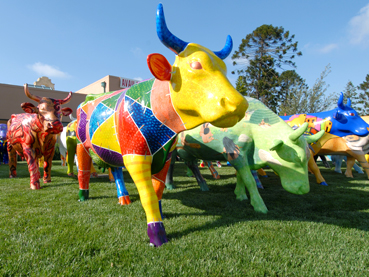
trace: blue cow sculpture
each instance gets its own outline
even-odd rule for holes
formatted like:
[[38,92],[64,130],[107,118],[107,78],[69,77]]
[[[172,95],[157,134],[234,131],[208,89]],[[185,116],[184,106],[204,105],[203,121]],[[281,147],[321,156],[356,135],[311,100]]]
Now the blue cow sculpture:
[[7,130],[7,124],[0,124],[0,163],[8,164],[8,157],[6,136]]
[[343,102],[343,93],[341,92],[337,105],[337,107],[332,110],[323,112],[315,113],[299,114],[284,116],[280,117],[285,121],[292,127],[299,127],[305,122],[309,123],[307,133],[314,134],[320,131],[320,127],[324,121],[325,125],[325,131],[330,134],[336,137],[343,137],[349,135],[356,135],[361,137],[369,135],[369,126],[357,113],[351,106],[351,100],[348,98],[346,106]]

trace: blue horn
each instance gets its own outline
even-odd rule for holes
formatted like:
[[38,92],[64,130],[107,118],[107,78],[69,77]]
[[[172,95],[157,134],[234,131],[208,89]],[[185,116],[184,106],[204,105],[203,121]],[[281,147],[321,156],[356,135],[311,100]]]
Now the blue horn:
[[343,103],[343,94],[342,91],[338,100],[338,104],[337,102],[339,108],[343,110],[345,109],[345,107]]
[[[165,20],[163,9],[163,6],[160,2],[157,8],[156,24],[157,28],[157,34],[161,42],[167,47],[177,54],[177,55],[185,49],[188,43],[180,39],[172,34],[167,27]],[[228,34],[227,38],[226,43],[224,47],[221,51],[214,52],[214,54],[223,60],[228,57],[231,52],[233,47],[233,43],[232,39]]]
[[213,53],[221,59],[223,60],[228,57],[228,56],[231,52],[233,47],[233,42],[231,36],[228,35],[227,38],[226,43],[224,47],[221,51],[215,52]]
[[351,101],[349,97],[347,100],[347,107],[351,107]]
[[160,2],[157,8],[156,24],[157,28],[157,34],[161,42],[167,47],[177,54],[177,55],[184,50],[188,43],[183,41],[172,34],[168,29],[165,20],[163,9],[163,6]]

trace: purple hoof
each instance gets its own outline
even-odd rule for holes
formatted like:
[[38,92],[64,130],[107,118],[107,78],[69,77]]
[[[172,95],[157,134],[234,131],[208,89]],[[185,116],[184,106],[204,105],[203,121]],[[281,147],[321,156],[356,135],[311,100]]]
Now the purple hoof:
[[150,239],[150,243],[154,245],[156,247],[160,246],[163,244],[168,242],[166,235],[166,230],[165,232],[164,224],[161,222],[150,222],[152,223],[148,223],[148,228],[147,232]]

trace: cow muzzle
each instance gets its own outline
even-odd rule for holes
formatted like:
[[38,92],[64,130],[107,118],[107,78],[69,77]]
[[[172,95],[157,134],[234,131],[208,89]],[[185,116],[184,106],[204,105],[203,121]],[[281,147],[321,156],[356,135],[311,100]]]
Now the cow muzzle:
[[58,134],[62,132],[63,130],[63,124],[62,126],[61,122],[48,122],[47,125],[47,132],[53,134]]
[[[223,116],[212,122],[213,125],[222,128],[227,127],[231,127],[233,126],[243,118],[248,107],[248,104],[245,98],[240,95],[239,97],[234,97],[237,99],[229,99],[225,98],[221,99],[219,109],[217,110],[215,109],[218,115],[223,113]],[[220,110],[221,112],[218,111]]]

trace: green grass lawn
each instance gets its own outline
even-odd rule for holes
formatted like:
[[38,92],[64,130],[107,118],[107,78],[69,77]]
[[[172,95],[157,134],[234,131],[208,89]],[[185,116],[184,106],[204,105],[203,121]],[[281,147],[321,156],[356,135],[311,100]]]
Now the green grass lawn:
[[29,190],[29,177],[27,165],[23,162],[18,165],[18,179],[8,179],[8,166],[0,165],[0,276],[369,276],[369,182],[365,176],[354,172],[354,179],[347,178],[321,166],[322,173],[328,183],[328,187],[317,185],[314,176],[310,175],[311,192],[305,195],[293,195],[283,190],[278,177],[268,170],[269,178],[261,178],[264,188],[260,193],[270,211],[266,215],[255,213],[248,200],[240,202],[233,193],[236,181],[235,169],[225,166],[217,170],[222,179],[213,181],[209,169],[200,169],[211,188],[209,192],[201,192],[194,178],[186,177],[183,163],[176,163],[175,175],[176,189],[164,192],[163,201],[164,223],[170,242],[159,248],[150,247],[146,226],[146,218],[136,189],[128,173],[124,171],[125,181],[133,203],[128,206],[118,206],[115,184],[109,182],[106,175],[90,181],[90,201],[78,202],[78,180],[66,175],[67,168],[60,166],[60,161],[54,161],[52,171],[52,183],[43,185],[43,189],[36,191]]

